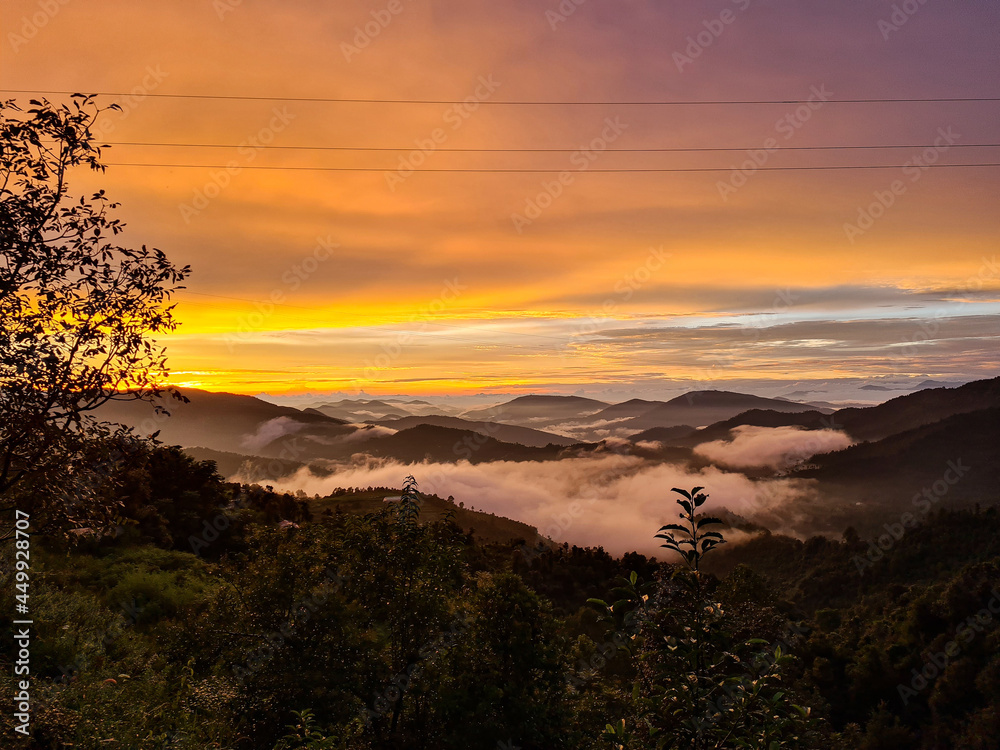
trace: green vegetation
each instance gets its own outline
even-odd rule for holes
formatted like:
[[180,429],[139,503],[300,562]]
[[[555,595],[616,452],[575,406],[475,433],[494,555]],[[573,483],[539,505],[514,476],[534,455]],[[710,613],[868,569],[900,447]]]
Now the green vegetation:
[[770,608],[758,607],[753,628],[728,612],[728,606],[716,598],[719,589],[700,572],[703,557],[725,541],[719,532],[706,529],[722,523],[719,519],[697,514],[708,497],[699,486],[689,492],[676,488],[683,524],[667,524],[656,537],[666,539],[662,546],[679,554],[685,565],[674,570],[668,580],[640,586],[635,572],[617,592],[621,598],[612,605],[596,600],[619,633],[629,633],[637,664],[637,677],[632,694],[632,719],[607,724],[604,735],[616,750],[658,748],[703,750],[740,746],[764,748],[809,747],[820,737],[809,721],[810,710],[793,703],[788,689],[780,683],[793,660],[770,642],[780,634],[780,621]]
[[681,523],[660,530],[668,549],[689,553],[670,565],[632,554],[618,561],[599,549],[549,546],[537,551],[519,542],[482,542],[446,517],[424,515],[426,500],[411,477],[402,490],[403,500],[365,512],[313,514],[308,501],[259,487],[227,484],[205,464],[169,448],[154,448],[127,473],[129,491],[117,535],[35,539],[34,746],[42,748],[440,748],[627,750],[653,748],[991,748],[1000,704],[1000,629],[995,628],[1000,578],[1000,517],[995,511],[940,514],[907,534],[862,574],[851,560],[868,547],[850,531],[841,542],[818,538],[805,542],[769,535],[719,548],[713,519],[701,516],[702,488],[680,494]]

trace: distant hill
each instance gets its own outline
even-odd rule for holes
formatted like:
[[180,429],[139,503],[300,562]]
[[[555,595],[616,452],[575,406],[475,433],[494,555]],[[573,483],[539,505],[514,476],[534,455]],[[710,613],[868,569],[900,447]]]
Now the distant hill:
[[398,430],[403,430],[422,425],[431,425],[475,432],[500,441],[532,447],[544,447],[550,444],[561,446],[573,445],[577,441],[564,436],[524,427],[493,422],[471,421],[456,417],[437,415],[413,416],[398,419],[390,419],[378,421],[379,425]]
[[272,404],[253,397],[188,389],[181,390],[190,402],[163,402],[172,415],[156,418],[151,405],[134,401],[110,403],[98,413],[102,419],[123,423],[147,434],[159,430],[159,439],[166,444],[198,449],[198,457],[218,460],[222,474],[231,475],[254,456],[264,460],[251,462],[262,472],[274,472],[275,460],[290,473],[302,465],[321,460],[347,461],[359,453],[407,462],[429,460],[451,462],[466,459],[474,463],[495,460],[549,460],[558,458],[561,450],[580,441],[528,428],[468,421],[445,416],[403,417],[392,428],[374,424],[353,424],[325,414],[315,407],[303,410]]
[[931,379],[927,379],[912,387],[912,390],[921,390],[931,388],[955,388],[966,384],[961,381],[957,382],[943,381],[938,381]]
[[471,431],[433,425],[422,424],[364,444],[364,452],[377,457],[393,458],[403,462],[437,461],[448,462],[467,460],[471,462],[549,460],[560,458],[564,447],[553,445],[546,447],[530,447],[518,444],[505,442]]
[[179,389],[191,402],[184,403],[171,399],[160,400],[171,416],[156,416],[153,407],[146,402],[130,401],[112,401],[100,408],[96,414],[102,419],[131,426],[144,435],[160,430],[159,438],[163,443],[185,446],[202,446],[216,450],[240,453],[254,452],[273,440],[268,429],[275,437],[309,427],[331,439],[354,433],[355,429],[341,420],[321,414],[273,404],[251,396],[217,393],[194,389]]
[[390,434],[379,425],[367,425],[342,438],[328,438],[324,429],[307,426],[290,435],[281,437],[256,452],[258,455],[308,463],[325,460],[347,462],[356,454],[365,454],[379,458],[394,459],[403,463],[430,461],[450,463],[465,460],[475,463],[506,460],[513,461],[544,460],[557,460],[568,446],[549,444],[539,447],[501,441],[474,431],[427,424],[419,424]]
[[[533,547],[542,540],[534,526],[487,512],[465,508],[434,495],[422,494],[420,519],[437,521],[450,512],[457,525],[467,533],[472,532],[477,540],[484,543],[506,543],[521,540]],[[239,472],[241,481],[266,485],[294,473],[305,466],[301,463],[292,461],[276,461],[254,456],[239,455],[201,448],[191,448],[184,451],[198,460],[215,461],[218,472],[229,480]],[[400,494],[398,490],[388,492],[382,491],[352,490],[343,494],[331,495],[310,500],[310,507],[316,517],[331,513],[363,514],[380,510],[384,507],[383,497]],[[328,475],[317,467],[309,467],[319,476]]]
[[753,409],[767,409],[780,412],[800,412],[814,409],[810,405],[777,399],[773,399],[733,392],[708,390],[710,391],[694,391],[666,402],[635,418],[622,423],[620,427],[642,431],[658,427],[671,427],[683,425],[704,426],[731,418],[743,412]]
[[[814,410],[792,413],[784,413],[771,410],[753,409],[730,419],[715,423],[703,429],[665,439],[673,445],[693,446],[709,441],[730,439],[732,428],[743,426],[772,427],[797,426],[806,429],[821,429],[828,425],[830,416]],[[637,435],[630,439],[638,439]]]
[[[900,396],[875,406],[845,408],[825,414],[817,410],[806,410],[793,413],[772,408],[751,410],[712,424],[704,429],[690,435],[662,438],[676,445],[691,445],[712,440],[726,439],[733,427],[747,425],[767,427],[798,426],[807,429],[840,429],[858,441],[875,441],[956,415],[983,409],[1000,407],[1000,377],[988,380],[975,381],[956,388],[925,389]],[[649,439],[634,435],[631,439]]]
[[[308,407],[301,410],[304,414],[312,414],[326,417],[330,415],[328,415],[312,407]],[[339,419],[336,421],[345,421]]]
[[613,420],[629,418],[635,418],[643,415],[655,408],[666,403],[662,401],[652,401],[641,399],[633,399],[622,403],[612,405],[590,416],[589,419],[596,420]]
[[[279,454],[275,445],[265,448],[267,455],[254,455],[244,452],[221,451],[201,446],[186,448],[186,452],[200,460],[214,460],[222,476],[231,477],[240,472],[246,480],[263,482],[279,479],[307,466],[317,476],[326,476],[336,467],[329,462],[349,463],[357,453],[404,463],[434,462],[451,463],[466,460],[473,464],[494,461],[544,461],[562,458],[567,446],[549,444],[540,447],[504,442],[473,431],[433,425],[421,424],[392,434],[373,436],[365,440],[347,440],[332,444],[325,440],[315,440],[308,429],[296,433],[290,441],[296,450]],[[579,449],[593,448],[586,444],[576,444]]]
[[[665,444],[675,444],[680,440],[694,436],[701,436],[704,431],[700,431],[688,425],[679,425],[671,427],[655,427],[630,436],[629,440],[634,443],[647,441],[652,442],[659,442]],[[700,438],[697,442],[704,442]]]
[[496,422],[526,426],[544,425],[589,416],[609,406],[606,402],[575,396],[527,395],[493,407],[474,409],[460,415],[465,420]]
[[803,402],[808,406],[821,410],[825,413],[833,412],[843,408],[853,407],[854,408],[867,408],[873,405],[865,402],[842,402],[836,403],[818,400]]
[[1000,377],[987,380],[975,381],[956,388],[933,388],[921,390],[895,398],[876,406],[864,408],[848,408],[839,410],[832,415],[834,423],[842,426],[853,437],[860,440],[876,440],[959,414],[982,409],[1000,407]]
[[309,410],[349,422],[359,422],[370,421],[374,419],[400,418],[411,414],[399,400],[390,403],[378,400],[352,400],[347,399],[336,402],[321,404],[311,407]]
[[[229,480],[238,476],[243,481],[266,485],[293,474],[308,465],[299,461],[271,458],[220,451],[202,447],[185,447],[184,452],[197,460],[214,462],[220,475]],[[314,473],[319,473],[314,469]]]

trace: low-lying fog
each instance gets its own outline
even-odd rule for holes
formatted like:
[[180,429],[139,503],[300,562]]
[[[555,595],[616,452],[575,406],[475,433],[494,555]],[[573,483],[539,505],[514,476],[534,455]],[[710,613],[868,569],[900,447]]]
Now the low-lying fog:
[[[309,494],[329,495],[336,487],[400,486],[405,475],[415,475],[422,491],[464,502],[466,506],[529,523],[554,540],[584,546],[601,546],[615,555],[635,550],[647,554],[663,553],[654,535],[662,524],[675,521],[677,512],[671,487],[705,486],[710,496],[706,511],[724,507],[775,532],[795,533],[803,518],[797,506],[816,497],[815,482],[786,478],[752,480],[738,471],[712,466],[694,471],[681,464],[661,463],[614,452],[554,461],[404,464],[397,461],[367,458],[323,478],[306,470],[270,483],[282,490],[303,490]],[[695,452],[727,467],[788,467],[814,454],[846,447],[851,442],[844,434],[830,430],[807,432],[792,428],[751,428],[739,428],[731,441],[715,441],[699,445]]]

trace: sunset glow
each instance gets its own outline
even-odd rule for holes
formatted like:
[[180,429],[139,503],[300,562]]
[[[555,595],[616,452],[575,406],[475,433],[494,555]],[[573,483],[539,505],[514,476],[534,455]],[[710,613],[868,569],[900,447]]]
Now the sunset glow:
[[[128,242],[159,247],[194,273],[176,299],[180,329],[166,341],[174,384],[241,393],[331,391],[373,393],[574,392],[582,386],[640,392],[661,381],[988,377],[996,375],[1000,335],[998,168],[935,166],[1000,163],[999,102],[845,103],[836,100],[996,97],[996,3],[928,4],[895,31],[884,26],[893,5],[882,1],[849,8],[825,2],[577,3],[480,2],[411,3],[381,25],[378,4],[181,2],[153,5],[122,2],[67,3],[39,26],[37,2],[7,4],[0,85],[9,90],[135,92],[98,100],[123,107],[102,115],[107,174],[74,174],[74,194],[104,188],[121,206]],[[624,102],[793,100],[804,103],[642,107]],[[320,102],[295,99],[334,98],[459,101],[421,104]],[[163,98],[164,94],[286,98],[282,100]],[[888,169],[765,171],[778,168],[847,166]],[[720,169],[715,172],[606,172],[623,169]],[[803,148],[893,145],[878,151]],[[451,151],[447,149],[551,149],[544,152]],[[448,170],[551,169],[547,172],[431,171]],[[733,151],[638,152],[671,148]],[[318,167],[375,171],[309,171]]]

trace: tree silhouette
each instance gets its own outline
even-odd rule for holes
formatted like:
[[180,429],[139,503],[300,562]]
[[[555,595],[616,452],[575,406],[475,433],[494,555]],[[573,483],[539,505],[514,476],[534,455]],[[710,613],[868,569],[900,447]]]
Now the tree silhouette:
[[161,394],[166,370],[164,350],[149,338],[177,327],[168,299],[190,270],[176,267],[158,249],[130,249],[116,243],[125,226],[111,215],[117,207],[102,190],[91,195],[71,195],[67,180],[75,167],[103,173],[102,154],[91,128],[101,111],[91,97],[75,94],[68,105],[32,100],[26,112],[11,100],[0,103],[0,513],[11,513],[16,505],[32,512],[34,530],[59,521],[69,525],[95,525],[111,517],[86,501],[87,489],[104,480],[94,455],[103,444],[106,464],[122,449],[123,432],[96,419],[93,411],[111,399],[151,399]]

